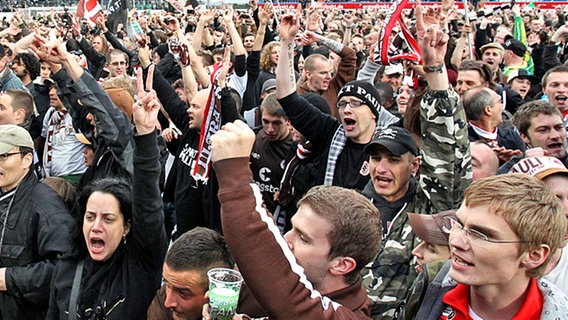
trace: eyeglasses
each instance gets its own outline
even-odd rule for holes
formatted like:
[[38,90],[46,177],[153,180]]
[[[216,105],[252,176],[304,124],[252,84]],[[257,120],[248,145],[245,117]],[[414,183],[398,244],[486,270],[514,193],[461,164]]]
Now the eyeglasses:
[[[488,236],[481,232],[473,229],[465,229],[461,223],[454,219],[450,217],[444,217],[443,231],[448,234],[452,233],[454,234],[458,234],[463,237],[461,233],[465,233],[468,241],[472,244],[479,246],[485,246],[491,243],[497,244],[514,243],[530,243],[530,241],[516,240],[498,240],[490,239]],[[461,238],[464,240],[466,238]]]
[[16,155],[20,155],[24,153],[21,151],[18,152],[8,153],[0,154],[0,161],[5,161],[11,156]]
[[127,63],[124,61],[114,61],[116,62],[112,62],[111,65],[114,66],[126,66]]
[[348,105],[349,105],[353,108],[357,108],[365,104],[365,102],[356,100],[352,100],[350,101],[338,101],[337,103],[337,107],[340,108],[344,108]]

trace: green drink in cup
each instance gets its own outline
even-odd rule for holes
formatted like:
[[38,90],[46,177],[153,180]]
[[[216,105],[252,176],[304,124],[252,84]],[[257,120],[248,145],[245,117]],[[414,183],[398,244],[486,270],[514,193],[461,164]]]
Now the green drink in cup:
[[209,285],[209,310],[211,319],[216,320],[231,320],[236,311],[240,289],[243,279],[240,273],[235,270],[224,268],[216,268],[208,271]]

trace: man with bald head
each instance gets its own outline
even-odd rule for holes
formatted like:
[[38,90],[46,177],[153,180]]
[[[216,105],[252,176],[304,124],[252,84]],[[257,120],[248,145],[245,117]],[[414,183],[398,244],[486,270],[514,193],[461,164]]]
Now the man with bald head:
[[507,162],[513,155],[520,155],[525,148],[525,143],[516,131],[505,127],[498,127],[502,120],[503,105],[500,96],[494,91],[488,88],[481,87],[477,87],[470,90],[465,93],[462,100],[468,120],[468,134],[470,142],[482,140],[488,143],[495,151],[500,159]]
[[[176,235],[180,235],[196,227],[200,226],[205,227],[206,223],[203,201],[203,195],[206,185],[201,181],[195,180],[192,175],[194,169],[198,160],[200,133],[204,117],[204,112],[209,94],[209,89],[199,91],[191,98],[189,107],[179,98],[173,89],[170,89],[174,93],[166,99],[160,97],[160,90],[156,90],[160,99],[175,125],[182,131],[182,135],[178,137],[178,141],[177,150],[173,151],[175,158],[172,169],[176,173],[173,177],[175,180],[174,202],[175,206],[177,231]],[[154,79],[157,80],[158,75],[154,75]]]
[[306,31],[302,39],[302,45],[306,46],[316,42],[321,46],[328,48],[330,52],[330,57],[333,53],[340,59],[337,65],[337,68],[334,72],[334,65],[332,61],[323,55],[319,54],[312,54],[306,58],[304,66],[305,82],[300,82],[297,87],[298,94],[302,94],[306,92],[311,92],[319,94],[326,100],[334,117],[339,120],[339,111],[336,106],[340,89],[348,82],[355,79],[357,58],[355,50],[332,39],[322,36],[310,31]]
[[[177,137],[177,148],[170,149],[175,158],[172,170],[175,174],[175,185],[170,185],[175,204],[177,230],[176,237],[196,227],[208,227],[214,229],[220,229],[220,206],[217,199],[217,182],[213,173],[209,173],[209,181],[196,180],[192,174],[198,162],[201,130],[206,116],[204,112],[210,95],[210,89],[205,89],[197,92],[193,97],[189,97],[189,106],[182,100],[159,71],[155,70],[153,74],[153,86],[161,103],[175,125],[183,133]],[[231,122],[239,118],[236,103],[231,94],[231,89],[226,85],[226,79],[220,79],[219,84],[222,89],[220,101],[222,106],[222,123]],[[140,50],[143,54],[138,56],[143,68],[148,69],[151,64],[147,47]]]
[[[212,201],[205,196],[209,191],[207,186],[216,184],[194,179],[192,174],[198,161],[200,141],[200,135],[205,115],[204,113],[210,92],[210,88],[199,91],[192,97],[188,97],[189,106],[182,100],[161,73],[157,69],[153,72],[153,87],[161,103],[169,115],[174,125],[183,133],[176,137],[177,144],[169,145],[170,151],[175,157],[170,178],[175,179],[175,183],[166,183],[166,189],[164,193],[173,198],[175,209],[177,230],[175,238],[196,227],[211,227],[208,223],[206,208]],[[144,69],[145,78],[152,74],[148,72],[151,64],[149,47],[139,48],[139,57],[141,65]],[[228,98],[232,99],[229,88],[224,88],[221,93],[221,104]],[[223,110],[236,110],[233,104],[232,108],[223,106]]]
[[485,142],[481,140],[470,143],[472,161],[473,177],[473,181],[483,178],[495,175],[499,167],[499,160],[497,156],[490,146]]

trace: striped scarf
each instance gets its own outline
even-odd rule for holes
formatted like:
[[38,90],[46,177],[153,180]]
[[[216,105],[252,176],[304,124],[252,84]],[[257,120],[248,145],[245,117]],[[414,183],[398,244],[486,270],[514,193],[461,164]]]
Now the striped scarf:
[[44,172],[46,176],[49,176],[49,172],[51,167],[52,159],[52,152],[54,140],[54,136],[58,134],[61,129],[65,130],[65,117],[67,113],[66,108],[61,110],[54,110],[50,117],[48,129],[46,139],[44,157]]
[[211,156],[211,152],[210,137],[214,134],[221,128],[221,105],[220,100],[221,90],[222,90],[218,84],[217,78],[222,66],[222,61],[214,66],[214,70],[211,74],[212,89],[210,91],[207,103],[204,112],[204,119],[200,133],[200,138],[197,159],[195,166],[192,173],[192,177],[197,181],[207,182],[209,176]]

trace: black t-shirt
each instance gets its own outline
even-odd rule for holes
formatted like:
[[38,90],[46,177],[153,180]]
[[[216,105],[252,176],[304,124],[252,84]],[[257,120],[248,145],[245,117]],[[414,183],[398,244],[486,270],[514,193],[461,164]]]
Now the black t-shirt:
[[274,212],[277,204],[274,200],[275,193],[279,191],[280,184],[285,168],[285,159],[290,147],[292,143],[292,135],[291,133],[284,139],[280,141],[269,141],[266,137],[265,133],[261,130],[258,134],[251,154],[251,170],[253,174],[253,178],[259,186],[263,195],[263,199],[270,212]]
[[370,178],[369,173],[369,155],[365,153],[364,148],[367,144],[359,144],[348,139],[342,151],[337,160],[337,164],[334,173],[333,185],[339,186],[351,189],[363,190]]

